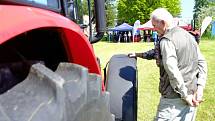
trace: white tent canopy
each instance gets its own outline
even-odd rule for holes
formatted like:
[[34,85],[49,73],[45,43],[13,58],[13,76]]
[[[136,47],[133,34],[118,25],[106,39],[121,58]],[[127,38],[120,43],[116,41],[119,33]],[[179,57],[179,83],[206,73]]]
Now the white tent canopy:
[[141,30],[152,29],[154,28],[152,24],[151,20],[147,21],[145,24],[139,25],[141,26],[137,29]]
[[187,22],[186,24],[185,21],[182,20],[184,19],[178,18],[173,18],[173,25],[176,26],[188,26]]
[[[190,29],[189,27],[190,27],[188,23],[187,25],[187,23],[182,20],[184,19],[178,18],[173,18],[173,26],[181,26],[179,27]],[[155,30],[155,29],[152,24],[151,20],[150,20],[145,23],[141,25],[140,26],[138,29],[139,30]]]

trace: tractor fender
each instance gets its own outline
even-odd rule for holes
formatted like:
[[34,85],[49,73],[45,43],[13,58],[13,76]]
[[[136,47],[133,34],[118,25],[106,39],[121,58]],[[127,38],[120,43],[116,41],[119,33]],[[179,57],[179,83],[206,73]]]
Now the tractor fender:
[[78,25],[65,17],[57,13],[50,11],[38,8],[30,7],[26,6],[8,5],[0,5],[0,15],[2,16],[0,20],[0,44],[20,34],[34,29],[48,27],[56,27],[68,29],[74,31],[82,36],[84,36],[82,31]]
[[95,56],[94,53],[92,46],[89,41],[87,37],[84,35],[83,31],[77,24],[65,17],[57,13],[50,11],[38,8],[30,7],[26,6],[8,5],[0,5],[0,15],[2,16],[0,20],[0,44],[1,44],[20,34],[25,33],[32,30],[42,28],[59,28],[59,32],[60,32],[64,41],[65,48],[70,62],[78,64],[88,68],[90,73],[95,73],[101,75],[100,69]]

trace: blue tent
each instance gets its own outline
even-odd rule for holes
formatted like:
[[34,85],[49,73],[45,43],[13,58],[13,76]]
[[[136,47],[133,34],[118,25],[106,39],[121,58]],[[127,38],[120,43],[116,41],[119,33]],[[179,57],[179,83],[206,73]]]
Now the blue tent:
[[114,28],[109,29],[109,31],[132,31],[133,27],[130,25],[126,23],[124,23]]
[[213,21],[212,24],[212,30],[211,35],[214,36],[215,36],[215,21]]

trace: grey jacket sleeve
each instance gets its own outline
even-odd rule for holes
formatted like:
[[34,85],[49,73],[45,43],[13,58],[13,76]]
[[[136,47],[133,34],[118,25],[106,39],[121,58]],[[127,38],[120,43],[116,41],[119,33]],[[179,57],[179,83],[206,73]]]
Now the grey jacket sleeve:
[[151,50],[141,53],[135,53],[136,57],[138,57],[149,60],[154,59],[155,59],[155,49],[151,49]]
[[198,66],[199,72],[197,76],[198,78],[197,84],[202,86],[205,87],[207,78],[207,65],[206,61],[204,57],[201,53],[199,47],[197,47],[198,61]]
[[143,53],[143,55],[142,55],[144,59],[151,60],[151,59],[155,59],[155,49],[152,49],[148,51]]
[[161,43],[160,41],[160,46],[162,58],[163,65],[165,69],[165,70],[168,74],[170,82],[171,85],[174,90],[175,91],[180,94],[182,98],[185,98],[187,95],[187,89],[185,85],[184,80],[180,71],[179,71],[177,59],[176,50],[174,45],[170,40],[166,39],[162,39]]

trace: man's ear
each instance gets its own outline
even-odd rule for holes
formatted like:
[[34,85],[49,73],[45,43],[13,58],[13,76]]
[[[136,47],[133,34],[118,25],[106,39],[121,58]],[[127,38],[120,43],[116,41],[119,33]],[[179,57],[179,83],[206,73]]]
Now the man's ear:
[[165,24],[167,23],[163,20],[160,21],[163,26],[167,25]]

